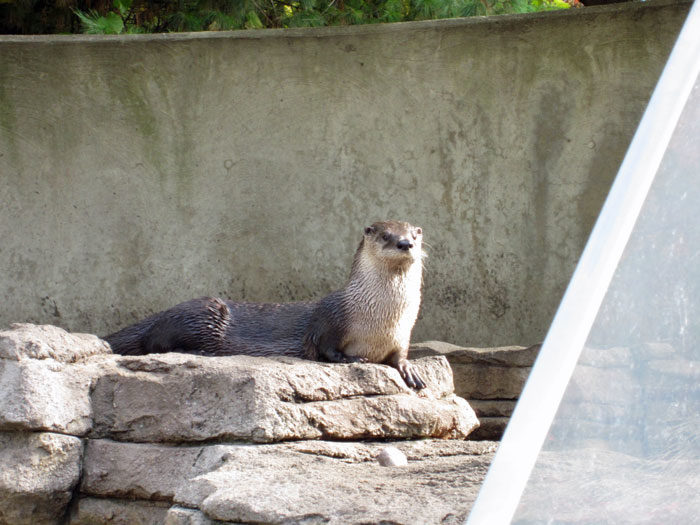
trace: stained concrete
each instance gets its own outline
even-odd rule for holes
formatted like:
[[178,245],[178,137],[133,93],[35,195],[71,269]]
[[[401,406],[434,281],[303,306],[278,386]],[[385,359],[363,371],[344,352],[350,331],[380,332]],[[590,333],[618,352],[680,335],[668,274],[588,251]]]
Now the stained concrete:
[[256,301],[286,301],[318,297],[343,284],[364,225],[379,218],[401,218],[422,226],[429,246],[423,305],[413,340],[439,339],[474,346],[536,343],[543,337],[690,4],[663,0],[553,13],[339,28],[109,37],[65,36],[0,38],[0,326],[19,321],[57,324],[69,329],[103,334],[145,315],[191,297],[213,295]]

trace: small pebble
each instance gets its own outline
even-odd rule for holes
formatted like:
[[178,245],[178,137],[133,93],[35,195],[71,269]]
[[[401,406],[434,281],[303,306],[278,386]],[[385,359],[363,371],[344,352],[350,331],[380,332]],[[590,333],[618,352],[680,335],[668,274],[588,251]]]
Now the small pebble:
[[397,448],[392,446],[389,446],[382,449],[377,458],[381,466],[407,466],[407,460],[406,455]]

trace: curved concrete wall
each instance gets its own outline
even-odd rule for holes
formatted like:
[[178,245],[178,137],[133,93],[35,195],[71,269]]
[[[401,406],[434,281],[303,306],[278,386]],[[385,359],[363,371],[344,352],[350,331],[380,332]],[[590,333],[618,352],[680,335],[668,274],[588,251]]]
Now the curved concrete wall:
[[0,298],[0,326],[15,321],[33,321],[102,334],[178,301],[207,294],[257,301],[285,301],[318,297],[343,284],[364,225],[381,218],[400,218],[423,226],[430,251],[424,285],[424,306],[413,340],[436,338],[466,345],[528,344],[542,339],[690,4],[665,0],[537,15],[305,30],[115,37],[0,37]]

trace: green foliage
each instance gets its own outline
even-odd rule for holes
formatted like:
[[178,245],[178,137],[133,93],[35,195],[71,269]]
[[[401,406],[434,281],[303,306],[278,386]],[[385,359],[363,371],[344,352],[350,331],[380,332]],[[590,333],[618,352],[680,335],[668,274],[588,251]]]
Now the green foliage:
[[117,34],[124,33],[247,29],[291,27],[306,27],[393,22],[508,13],[518,13],[566,8],[570,7],[565,0],[176,0],[63,0],[59,2],[44,0],[0,0],[0,32],[28,33],[79,32],[94,34]]
[[75,13],[80,19],[84,33],[89,34],[119,34],[123,32],[124,28],[123,20],[115,12],[108,12],[105,16],[101,16],[94,10],[89,13],[85,13],[76,9]]

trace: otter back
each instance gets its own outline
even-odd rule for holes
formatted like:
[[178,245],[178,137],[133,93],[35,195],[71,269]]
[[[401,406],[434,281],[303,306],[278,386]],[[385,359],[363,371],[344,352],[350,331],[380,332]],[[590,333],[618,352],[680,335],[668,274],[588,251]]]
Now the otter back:
[[151,353],[178,352],[215,356],[230,355],[244,355],[267,356],[284,355],[296,357],[305,357],[302,341],[306,327],[315,303],[260,304],[256,303],[237,303],[216,298],[205,297],[188,301],[156,314],[106,337],[115,353],[127,355],[139,355]]

